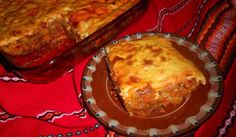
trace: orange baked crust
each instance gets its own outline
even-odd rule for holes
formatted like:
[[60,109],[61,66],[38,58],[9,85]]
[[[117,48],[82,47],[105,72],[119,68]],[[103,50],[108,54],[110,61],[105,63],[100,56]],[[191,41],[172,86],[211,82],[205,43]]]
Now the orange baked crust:
[[112,79],[115,84],[119,90],[119,94],[123,101],[124,105],[126,109],[130,115],[147,116],[153,116],[156,112],[165,111],[165,107],[170,104],[176,105],[181,103],[185,98],[201,84],[205,85],[206,80],[203,74],[192,62],[187,59],[176,50],[173,46],[173,42],[161,37],[157,36],[150,36],[141,39],[141,40],[128,41],[122,42],[114,46],[109,46],[106,48],[107,54],[107,58]]
[[[56,47],[62,43],[66,43],[66,47],[73,45],[79,41],[85,38],[121,14],[128,9],[133,5],[140,0],[32,0],[4,0],[0,2],[0,49],[3,53],[11,55],[23,55],[31,53],[37,51],[42,47],[46,45],[52,47]],[[62,50],[60,48],[64,49],[64,47],[59,47],[59,50]]]

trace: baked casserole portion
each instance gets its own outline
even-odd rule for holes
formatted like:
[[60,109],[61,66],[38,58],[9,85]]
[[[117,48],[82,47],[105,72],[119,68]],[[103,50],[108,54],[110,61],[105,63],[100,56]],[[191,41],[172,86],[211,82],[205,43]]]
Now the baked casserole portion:
[[174,48],[174,42],[159,36],[148,36],[138,40],[123,41],[115,45],[109,46],[106,47],[107,57],[107,61],[108,67],[110,71],[110,76],[114,84],[116,90],[121,98],[124,105],[126,109],[130,115],[143,116],[154,116],[155,114],[165,112],[168,105],[177,105],[183,102],[200,84],[205,85],[206,81],[205,77],[201,71],[189,60],[182,55],[178,50]]
[[[51,57],[52,57],[74,45],[80,40],[85,38],[123,13],[140,0],[2,0],[0,3],[0,52],[17,60],[10,60],[14,65],[24,67],[29,66],[33,66],[40,63],[41,60],[46,60]],[[34,62],[28,63],[33,60]]]

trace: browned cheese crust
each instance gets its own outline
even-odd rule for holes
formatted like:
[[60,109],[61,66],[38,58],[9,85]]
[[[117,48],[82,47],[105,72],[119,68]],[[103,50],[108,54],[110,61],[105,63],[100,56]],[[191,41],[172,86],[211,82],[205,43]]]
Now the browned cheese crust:
[[113,46],[109,46],[106,48],[108,61],[110,68],[111,73],[111,77],[114,82],[119,89],[119,94],[124,102],[123,102],[126,109],[130,115],[145,116],[153,116],[157,112],[165,112],[165,108],[169,105],[177,105],[183,102],[184,99],[188,96],[201,84],[205,85],[206,80],[203,74],[192,62],[187,59],[178,51],[173,47],[173,42],[161,37],[157,36],[150,36],[140,39],[142,40],[127,41],[121,42]]
[[[49,50],[58,47],[59,50],[62,50],[76,43],[80,40],[85,38],[121,14],[128,9],[133,5],[140,0],[4,0],[0,2],[0,48],[1,52],[11,55],[23,55],[38,51],[41,47],[46,46],[46,49],[42,50]],[[59,46],[64,45],[61,47]]]

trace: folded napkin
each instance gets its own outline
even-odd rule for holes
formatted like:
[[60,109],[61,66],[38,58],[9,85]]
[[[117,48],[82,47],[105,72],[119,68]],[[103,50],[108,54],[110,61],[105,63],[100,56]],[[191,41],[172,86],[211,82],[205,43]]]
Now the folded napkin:
[[[206,47],[213,55],[220,64],[224,77],[224,85],[225,87],[223,100],[215,114],[204,124],[199,129],[194,132],[195,136],[220,136],[227,135],[232,136],[236,134],[236,128],[234,125],[236,105],[235,95],[236,91],[236,87],[234,83],[236,80],[236,71],[235,48],[236,38],[235,15],[235,7],[228,1],[206,0],[151,0],[148,9],[143,16],[142,16],[126,29],[119,37],[136,32],[154,31],[161,32],[170,32],[185,36],[192,40],[195,40]],[[84,66],[91,57],[88,58],[76,66],[72,72],[64,76],[53,82],[46,84],[34,84],[5,71],[0,64],[0,137],[20,137],[43,136],[51,137],[56,136],[60,137],[65,136],[76,136],[85,137],[89,136],[94,137],[117,136],[117,134],[106,129],[92,116],[88,113],[86,108],[83,104],[80,87],[80,82]]]

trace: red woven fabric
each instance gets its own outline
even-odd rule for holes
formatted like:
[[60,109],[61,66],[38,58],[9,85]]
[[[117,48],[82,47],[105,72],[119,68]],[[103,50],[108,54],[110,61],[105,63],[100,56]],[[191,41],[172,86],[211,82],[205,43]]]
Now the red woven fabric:
[[[33,84],[26,81],[11,74],[7,74],[1,65],[0,70],[0,137],[9,137],[54,136],[79,136],[83,137],[88,136],[95,137],[103,137],[107,135],[107,130],[94,118],[88,114],[86,109],[83,105],[81,99],[80,82],[83,69],[89,58],[88,58],[76,66],[73,72],[51,83],[47,84]],[[142,16],[126,29],[120,36],[137,32],[153,31],[170,32],[185,36],[193,40],[197,39],[200,30],[204,29],[203,25],[207,14],[214,5],[219,4],[216,0],[151,0],[149,7],[143,16]],[[236,105],[235,98],[236,88],[235,84],[236,78],[236,59],[231,59],[232,66],[230,68],[224,82],[225,87],[223,100],[219,108],[213,116],[195,132],[195,136],[199,137],[204,136],[219,136],[223,135],[234,136],[236,129],[234,124]],[[225,54],[230,53],[232,54],[232,52],[225,52]],[[229,123],[225,123],[228,119]]]

